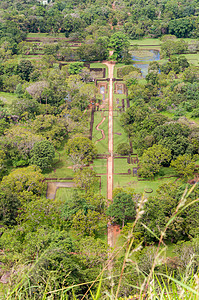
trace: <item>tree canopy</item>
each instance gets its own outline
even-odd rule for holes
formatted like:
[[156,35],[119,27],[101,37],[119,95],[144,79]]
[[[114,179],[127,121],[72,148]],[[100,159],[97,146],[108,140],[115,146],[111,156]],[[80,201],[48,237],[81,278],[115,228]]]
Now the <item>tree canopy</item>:
[[43,141],[35,143],[32,150],[31,151],[31,164],[36,165],[42,169],[43,170],[51,167],[55,156],[55,150],[53,145],[47,140],[43,140]]
[[125,225],[128,220],[133,220],[135,217],[136,212],[135,208],[135,204],[133,200],[131,195],[124,192],[120,192],[122,193],[118,193],[114,198],[113,201],[109,206],[107,210],[107,215],[113,218],[114,221],[122,224],[122,228]]

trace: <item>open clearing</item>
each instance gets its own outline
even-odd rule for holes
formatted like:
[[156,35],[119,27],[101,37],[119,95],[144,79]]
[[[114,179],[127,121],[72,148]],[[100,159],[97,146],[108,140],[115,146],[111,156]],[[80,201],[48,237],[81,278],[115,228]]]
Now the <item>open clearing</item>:
[[4,92],[0,92],[0,100],[1,100],[7,105],[11,105],[13,101],[13,100],[17,100],[18,99],[16,94],[12,93]]

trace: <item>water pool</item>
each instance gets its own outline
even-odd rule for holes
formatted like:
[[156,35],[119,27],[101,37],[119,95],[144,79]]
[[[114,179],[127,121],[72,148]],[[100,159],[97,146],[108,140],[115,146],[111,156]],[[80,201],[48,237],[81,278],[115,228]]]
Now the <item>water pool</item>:
[[157,61],[160,60],[160,51],[158,50],[135,50],[137,51],[132,51],[132,59],[135,63],[132,65],[134,66],[140,69],[141,69],[142,74],[143,78],[144,76],[145,78],[148,73],[149,62],[153,61]]

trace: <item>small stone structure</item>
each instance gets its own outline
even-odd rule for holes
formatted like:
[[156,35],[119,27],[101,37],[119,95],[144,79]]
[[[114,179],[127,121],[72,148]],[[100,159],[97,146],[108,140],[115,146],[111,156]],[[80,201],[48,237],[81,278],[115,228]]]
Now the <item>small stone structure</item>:
[[133,177],[137,176],[137,172],[138,168],[133,168]]
[[97,84],[97,88],[99,89],[99,93],[103,95],[107,93],[107,82],[98,81]]
[[124,83],[119,82],[115,82],[114,87],[114,93],[119,94],[125,94],[126,92],[126,87]]

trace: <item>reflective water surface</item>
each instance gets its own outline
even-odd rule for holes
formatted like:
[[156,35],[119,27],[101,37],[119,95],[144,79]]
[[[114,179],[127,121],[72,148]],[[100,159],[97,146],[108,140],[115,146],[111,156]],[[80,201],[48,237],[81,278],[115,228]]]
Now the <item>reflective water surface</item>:
[[147,73],[148,75],[148,71],[149,63],[148,62],[152,61],[156,61],[160,60],[160,51],[158,50],[136,50],[134,55],[133,51],[132,54],[132,59],[135,63],[132,65],[134,66],[140,69],[142,69],[141,70],[143,77],[146,77]]

